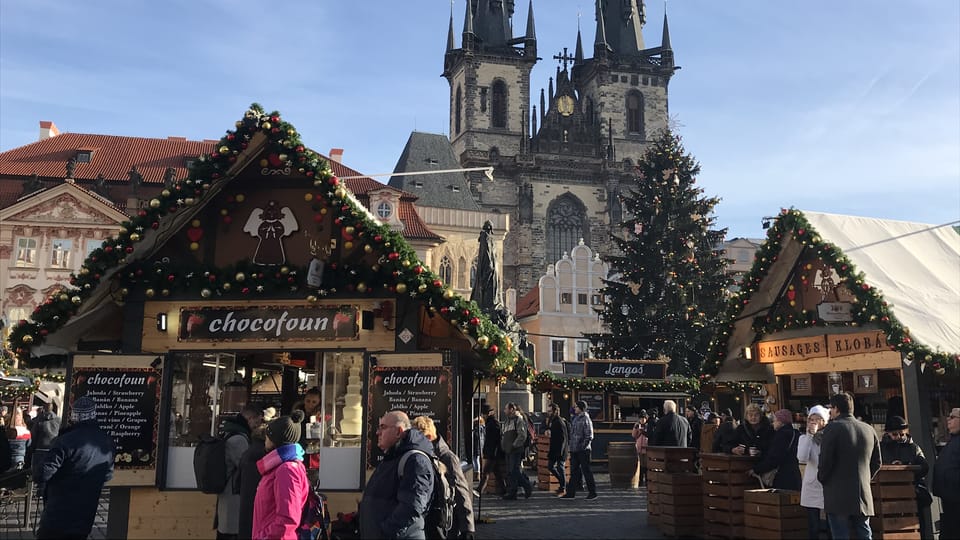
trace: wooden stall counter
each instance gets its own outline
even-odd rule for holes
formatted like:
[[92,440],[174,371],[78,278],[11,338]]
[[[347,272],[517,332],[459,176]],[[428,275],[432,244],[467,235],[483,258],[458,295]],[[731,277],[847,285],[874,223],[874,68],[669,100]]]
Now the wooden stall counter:
[[920,539],[919,517],[914,484],[915,474],[921,467],[915,465],[883,465],[871,483],[875,515],[869,521],[875,538],[899,540]]
[[744,490],[759,488],[759,482],[748,473],[760,459],[756,457],[706,453],[700,455],[703,487],[704,534],[709,537],[728,538],[744,538]]
[[807,538],[807,512],[800,504],[800,492],[796,491],[772,489],[744,490],[744,536],[749,539],[768,540],[801,540]]

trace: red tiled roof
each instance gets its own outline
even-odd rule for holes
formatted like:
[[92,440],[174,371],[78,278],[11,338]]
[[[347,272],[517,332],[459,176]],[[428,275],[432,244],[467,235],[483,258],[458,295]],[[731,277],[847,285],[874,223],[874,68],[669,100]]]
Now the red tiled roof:
[[514,316],[518,319],[537,314],[540,310],[540,306],[539,287],[535,286],[529,291],[517,300],[516,315]]
[[108,180],[128,182],[129,178],[127,174],[133,164],[137,166],[145,184],[161,184],[167,167],[174,167],[177,179],[187,176],[186,160],[213,151],[216,141],[189,141],[184,138],[163,139],[89,134],[65,133],[53,137],[0,153],[0,176],[19,176],[28,177],[36,173],[40,178],[64,178],[67,160],[76,156],[78,150],[93,150],[90,163],[77,163],[74,172],[74,178],[80,180],[95,180],[100,173]]
[[[6,177],[6,181],[0,182],[0,209],[15,203],[22,191],[22,184],[11,177],[26,178],[36,173],[40,179],[62,180],[66,173],[66,162],[76,155],[78,150],[92,150],[91,161],[87,163],[77,163],[73,173],[79,187],[84,188],[83,184],[90,185],[102,173],[109,185],[127,187],[129,180],[128,171],[135,164],[146,185],[153,185],[154,189],[160,189],[167,167],[173,167],[177,178],[187,177],[187,160],[213,152],[218,141],[190,141],[183,137],[169,137],[165,139],[73,133],[64,133],[0,153],[0,178]],[[367,199],[366,194],[374,190],[386,189],[401,193],[400,220],[406,225],[402,235],[408,238],[442,241],[442,237],[429,230],[417,213],[413,205],[416,195],[388,186],[368,177],[344,179],[347,188],[361,199]],[[362,177],[362,173],[320,154],[326,160],[337,177]],[[112,192],[117,200],[117,207],[123,211],[127,196]]]

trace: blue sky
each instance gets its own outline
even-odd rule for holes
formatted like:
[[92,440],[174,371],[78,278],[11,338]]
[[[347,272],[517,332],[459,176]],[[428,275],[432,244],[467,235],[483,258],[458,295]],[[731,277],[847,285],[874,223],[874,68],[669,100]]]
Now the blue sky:
[[[62,131],[152,137],[185,136],[192,139],[218,139],[255,100],[294,124],[310,147],[325,153],[332,147],[345,148],[344,163],[369,175],[392,170],[411,131],[448,132],[448,85],[440,75],[451,4],[446,0],[379,1],[331,0],[260,2],[238,0],[90,1],[3,0],[0,4],[0,152],[36,141],[39,120],[53,120]],[[940,224],[960,219],[960,2],[937,0],[772,2],[768,0],[671,0],[667,5],[673,47],[680,69],[670,85],[670,111],[688,150],[702,162],[700,184],[708,194],[723,198],[715,214],[730,236],[762,237],[761,218],[784,207]],[[533,0],[541,60],[534,72],[532,93],[536,96],[556,69],[551,56],[575,45],[578,15],[588,53],[594,37],[593,1],[585,0]],[[644,36],[648,47],[660,44],[664,3],[649,2]],[[517,0],[516,33],[526,27],[527,0]],[[454,18],[458,45],[465,0],[456,0]]]

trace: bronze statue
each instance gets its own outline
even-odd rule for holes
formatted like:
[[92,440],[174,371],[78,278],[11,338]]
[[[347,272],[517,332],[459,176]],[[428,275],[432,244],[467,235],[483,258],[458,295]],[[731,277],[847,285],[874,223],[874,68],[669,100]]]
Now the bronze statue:
[[76,166],[77,162],[76,157],[71,157],[66,163],[66,176],[65,178],[69,179],[73,179]]

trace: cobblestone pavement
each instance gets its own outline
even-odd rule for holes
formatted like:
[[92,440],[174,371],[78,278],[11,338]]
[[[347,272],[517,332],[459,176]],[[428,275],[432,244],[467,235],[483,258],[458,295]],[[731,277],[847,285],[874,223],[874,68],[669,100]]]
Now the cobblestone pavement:
[[484,494],[481,501],[474,500],[474,511],[479,513],[479,519],[491,521],[476,523],[476,539],[620,539],[665,538],[656,528],[647,524],[646,488],[632,489],[611,489],[609,482],[609,474],[595,474],[599,498],[589,501],[585,499],[586,492],[578,493],[575,500],[558,499],[554,493],[534,489],[531,499],[524,499],[522,489],[517,500],[504,501],[491,494]]

